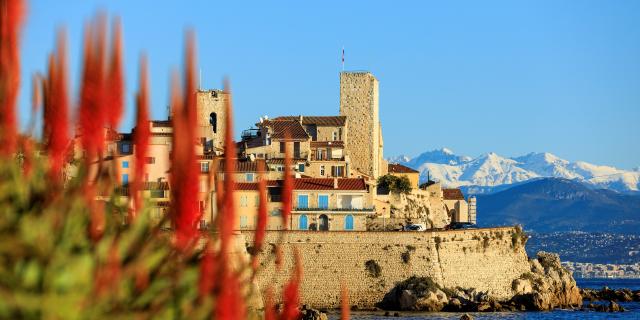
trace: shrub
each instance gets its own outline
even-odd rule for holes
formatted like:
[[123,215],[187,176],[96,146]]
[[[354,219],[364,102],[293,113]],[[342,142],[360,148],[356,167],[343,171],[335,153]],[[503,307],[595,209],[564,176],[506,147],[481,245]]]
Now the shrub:
[[382,191],[388,191],[392,193],[405,194],[410,193],[412,189],[410,179],[406,176],[402,176],[398,177],[393,175],[388,174],[378,178],[378,188]]
[[408,264],[410,262],[411,258],[411,253],[410,251],[406,251],[402,253],[401,254],[401,258],[403,262],[403,263]]
[[381,266],[374,260],[369,260],[365,262],[365,270],[367,270],[370,276],[376,278],[380,277],[382,270]]

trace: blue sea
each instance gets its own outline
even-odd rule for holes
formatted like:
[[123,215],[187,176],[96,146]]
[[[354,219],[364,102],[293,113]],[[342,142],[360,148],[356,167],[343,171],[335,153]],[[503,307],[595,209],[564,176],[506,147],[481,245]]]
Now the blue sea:
[[[619,303],[628,311],[616,313],[610,313],[589,311],[557,310],[546,312],[508,312],[486,313],[469,313],[475,319],[498,319],[502,320],[517,319],[537,320],[538,319],[640,319],[640,303],[636,302],[629,303]],[[399,317],[389,316],[385,317],[383,312],[351,312],[351,319],[356,320],[386,320],[397,319],[406,320],[429,319],[449,319],[447,320],[459,319],[463,313],[422,313],[400,312]],[[576,279],[577,283],[580,288],[590,288],[599,289],[606,286],[612,289],[627,288],[634,290],[640,290],[640,279]],[[339,319],[339,314],[330,314],[329,319]]]

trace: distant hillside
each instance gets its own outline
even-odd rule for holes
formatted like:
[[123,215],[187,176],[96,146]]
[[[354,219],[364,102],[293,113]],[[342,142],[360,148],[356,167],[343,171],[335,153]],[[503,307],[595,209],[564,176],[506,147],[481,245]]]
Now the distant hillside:
[[400,156],[387,159],[391,162],[396,162],[418,170],[422,181],[426,181],[428,176],[448,187],[462,187],[468,192],[477,194],[495,192],[520,183],[541,178],[564,178],[583,182],[594,188],[604,188],[626,193],[632,193],[640,190],[640,169],[624,170],[609,166],[595,165],[581,161],[573,162],[567,161],[549,153],[530,153],[524,156],[508,158],[491,152],[479,156],[475,158],[457,155],[452,151],[446,148],[425,152],[415,157]]
[[554,178],[544,178],[521,184],[511,188],[491,194],[477,195],[478,224],[484,226],[523,224],[525,229],[537,232],[573,231],[631,233],[640,233],[640,196],[624,194],[608,190],[601,189],[595,190],[573,180]]

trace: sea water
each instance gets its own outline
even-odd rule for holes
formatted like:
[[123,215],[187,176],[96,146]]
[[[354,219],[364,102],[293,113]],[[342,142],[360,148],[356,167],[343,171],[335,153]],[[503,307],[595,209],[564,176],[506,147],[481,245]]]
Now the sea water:
[[[469,313],[475,319],[498,319],[502,320],[517,319],[537,320],[538,319],[640,319],[640,303],[636,302],[627,303],[622,302],[618,303],[628,311],[623,312],[613,313],[589,311],[569,310],[557,310],[545,312],[500,312],[478,313]],[[429,319],[459,319],[463,313],[434,313],[412,312],[399,312],[399,317],[393,317],[394,312],[390,312],[391,316],[384,316],[385,311],[369,312],[355,312],[351,311],[351,319],[356,320],[386,320],[397,319],[406,320]],[[580,288],[587,288],[600,289],[605,286],[615,289],[627,288],[633,290],[640,290],[640,279],[576,279],[577,283]],[[340,319],[339,313],[332,313],[328,315],[330,319]]]

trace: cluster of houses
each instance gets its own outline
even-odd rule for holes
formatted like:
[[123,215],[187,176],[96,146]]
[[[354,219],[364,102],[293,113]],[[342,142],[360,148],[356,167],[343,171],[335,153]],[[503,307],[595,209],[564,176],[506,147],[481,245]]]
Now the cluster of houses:
[[[197,155],[200,169],[199,192],[198,196],[202,218],[199,227],[207,229],[218,213],[216,206],[216,189],[210,187],[209,179],[212,174],[221,179],[229,178],[222,172],[229,171],[237,183],[234,195],[237,206],[237,230],[250,230],[256,227],[259,203],[258,180],[266,178],[268,206],[267,230],[280,230],[285,228],[281,215],[283,182],[285,171],[285,150],[289,150],[291,157],[290,163],[293,180],[292,211],[287,226],[292,230],[334,231],[367,230],[367,219],[399,217],[401,210],[392,211],[395,197],[378,191],[377,179],[384,175],[407,176],[417,199],[421,199],[423,194],[430,194],[428,207],[442,208],[445,218],[437,227],[445,227],[450,224],[475,222],[475,212],[458,189],[442,189],[439,183],[431,182],[419,187],[419,173],[411,168],[384,161],[381,124],[379,118],[378,81],[370,72],[341,72],[340,77],[340,106],[338,115],[322,116],[302,116],[260,117],[254,127],[244,131],[236,146],[238,151],[235,168],[225,171],[223,160],[226,112],[224,107],[229,94],[220,90],[201,90],[197,91]],[[144,194],[152,206],[152,217],[159,220],[168,213],[170,202],[170,157],[173,135],[171,119],[148,122],[151,138],[144,171]],[[107,157],[102,161],[112,168],[124,190],[122,195],[127,196],[127,186],[133,174],[135,157],[132,137],[136,128],[130,133],[109,132],[112,137],[107,147]],[[423,218],[428,219],[428,208]]]

